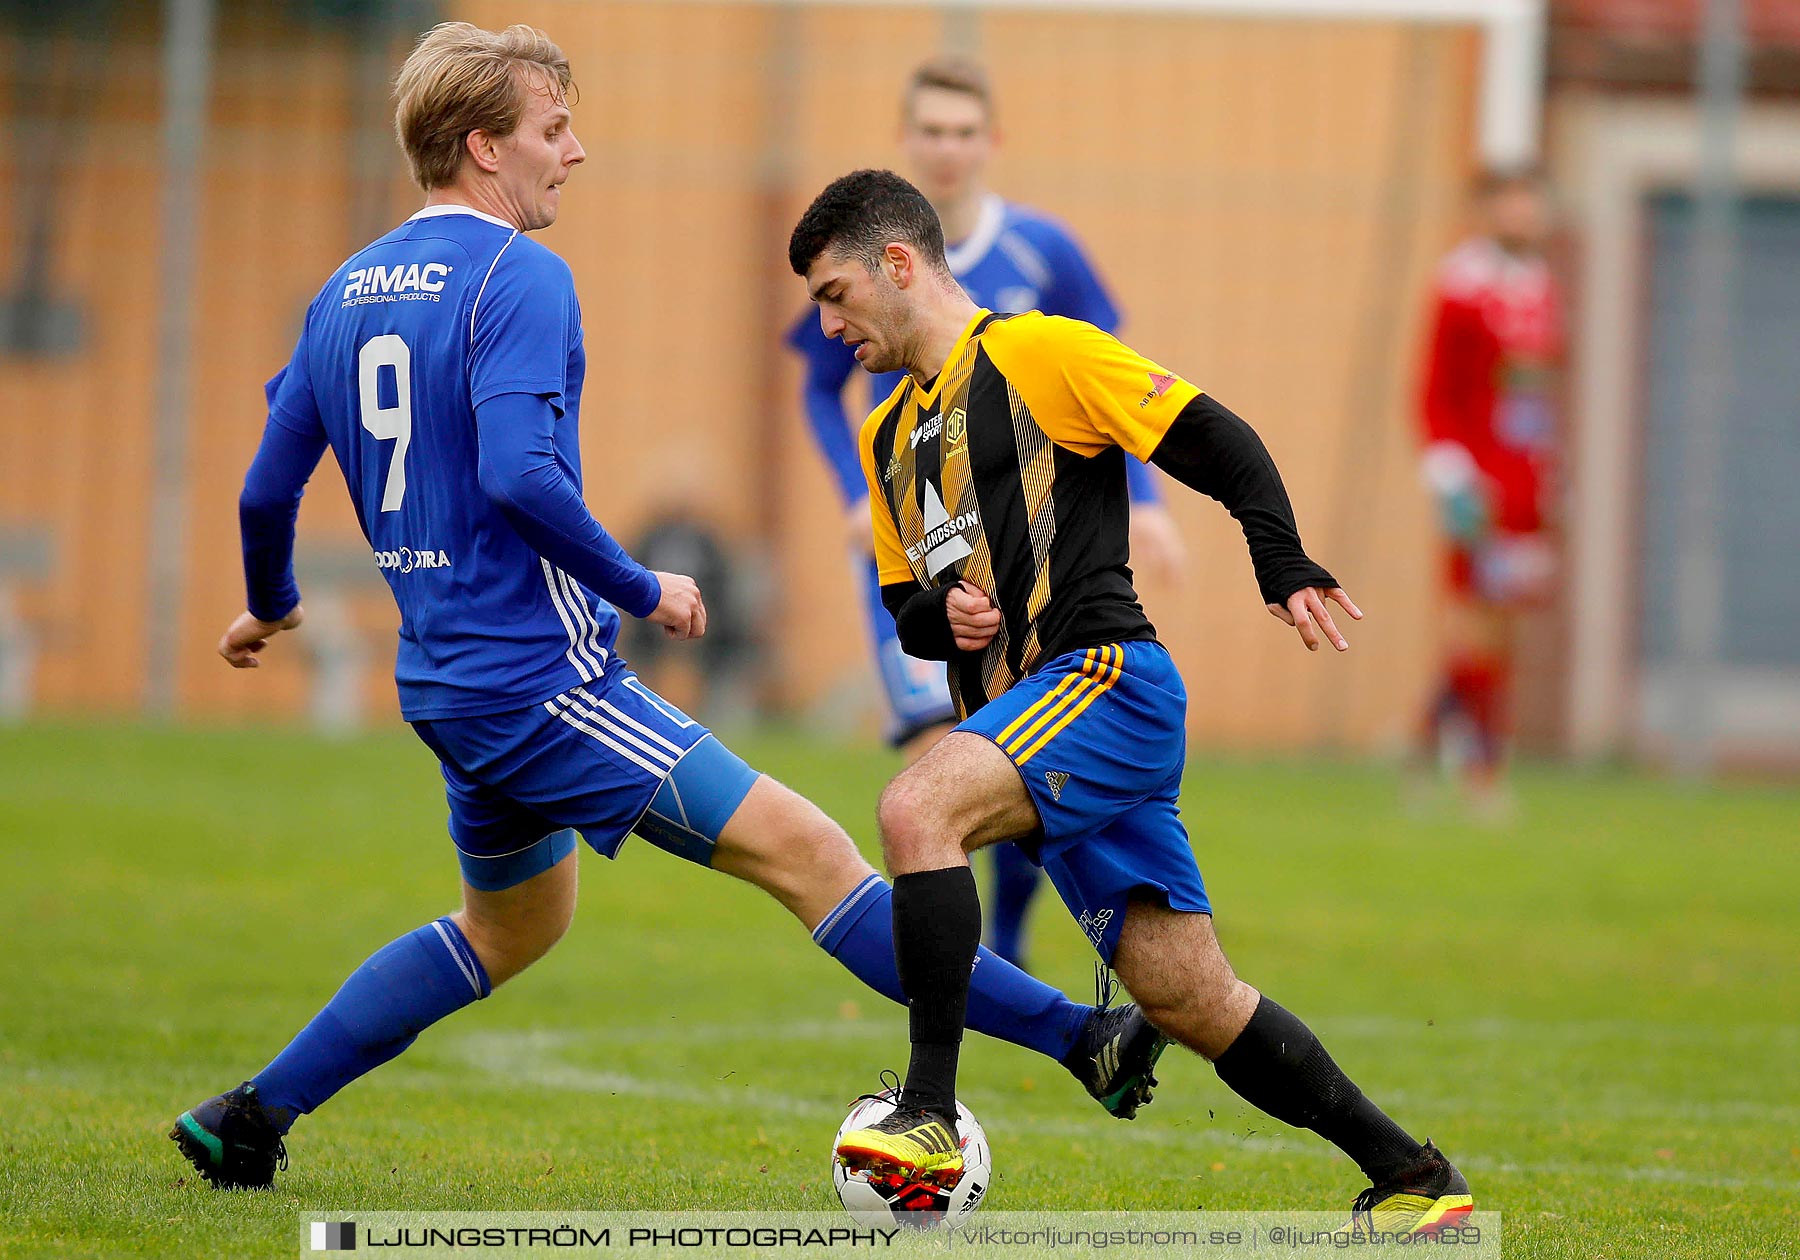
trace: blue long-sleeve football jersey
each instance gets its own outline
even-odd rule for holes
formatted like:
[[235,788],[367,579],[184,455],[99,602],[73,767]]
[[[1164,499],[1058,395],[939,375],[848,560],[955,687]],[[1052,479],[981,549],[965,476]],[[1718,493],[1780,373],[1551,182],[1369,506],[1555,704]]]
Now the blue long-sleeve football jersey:
[[268,427],[240,499],[249,610],[268,621],[280,618],[299,600],[291,569],[294,512],[305,482],[328,443],[342,468],[359,522],[402,614],[395,676],[407,720],[478,716],[531,705],[601,677],[619,630],[615,604],[640,617],[657,607],[659,582],[615,544],[582,504],[578,424],[585,364],[579,308],[570,271],[560,258],[500,219],[459,206],[428,207],[345,262],[312,301],[293,358],[268,384]]

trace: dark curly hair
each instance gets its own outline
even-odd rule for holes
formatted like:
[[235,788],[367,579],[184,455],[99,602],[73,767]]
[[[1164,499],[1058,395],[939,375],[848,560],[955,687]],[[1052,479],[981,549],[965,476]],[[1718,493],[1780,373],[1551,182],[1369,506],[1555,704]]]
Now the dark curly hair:
[[836,179],[817,196],[799,220],[790,237],[788,256],[794,273],[803,277],[812,264],[828,250],[838,257],[855,256],[873,271],[887,245],[897,241],[919,248],[927,264],[948,275],[942,224],[928,200],[909,181],[888,170],[862,169]]

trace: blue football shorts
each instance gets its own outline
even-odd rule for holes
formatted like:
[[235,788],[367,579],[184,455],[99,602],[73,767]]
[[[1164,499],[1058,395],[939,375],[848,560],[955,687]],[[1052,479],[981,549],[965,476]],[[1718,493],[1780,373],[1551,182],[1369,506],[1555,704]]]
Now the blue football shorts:
[[449,828],[466,882],[482,891],[502,891],[551,868],[573,851],[576,831],[601,855],[614,858],[632,832],[683,858],[708,866],[719,834],[759,775],[702,726],[648,688],[614,656],[602,678],[526,708],[486,716],[414,721],[414,731],[439,757],[449,805]]
[[926,661],[909,656],[902,650],[895,621],[881,600],[877,562],[870,555],[860,566],[859,580],[863,587],[868,621],[878,671],[889,710],[887,737],[892,745],[899,748],[920,733],[935,726],[954,724],[956,717],[943,663]]
[[1133,896],[1153,896],[1175,910],[1211,913],[1211,906],[1177,805],[1185,755],[1186,689],[1165,647],[1153,641],[1131,641],[1075,651],[1054,658],[956,727],[991,740],[1014,765],[1039,815],[1043,832],[1020,846],[1039,863],[1103,960],[1112,962],[1128,905]]

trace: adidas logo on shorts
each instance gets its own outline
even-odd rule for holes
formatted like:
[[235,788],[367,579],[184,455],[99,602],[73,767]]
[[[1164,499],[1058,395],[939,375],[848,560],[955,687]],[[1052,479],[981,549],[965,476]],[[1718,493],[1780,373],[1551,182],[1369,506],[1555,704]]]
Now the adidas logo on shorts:
[[1056,801],[1060,802],[1061,792],[1068,782],[1070,777],[1067,772],[1057,771],[1046,771],[1045,779]]

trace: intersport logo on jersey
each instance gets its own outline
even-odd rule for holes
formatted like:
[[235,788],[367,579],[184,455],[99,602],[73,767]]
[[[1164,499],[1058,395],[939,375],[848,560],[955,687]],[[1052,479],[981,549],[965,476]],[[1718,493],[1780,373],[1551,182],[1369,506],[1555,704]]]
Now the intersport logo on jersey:
[[921,442],[937,437],[942,429],[944,422],[942,416],[930,416],[927,421],[912,432],[910,439],[911,448],[916,449]]
[[400,264],[390,267],[359,268],[348,273],[343,293],[345,306],[368,302],[411,300],[437,300],[453,267],[436,262],[424,264]]

